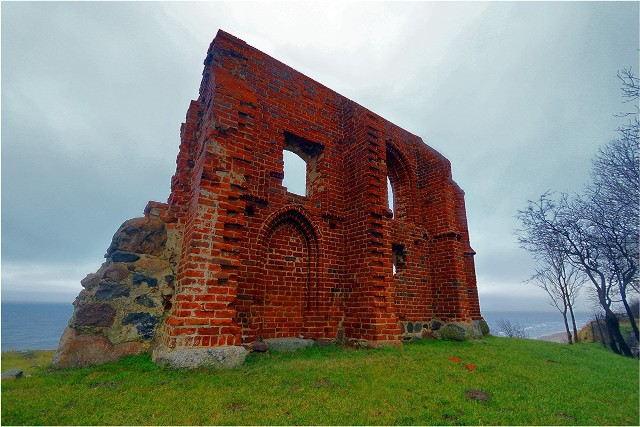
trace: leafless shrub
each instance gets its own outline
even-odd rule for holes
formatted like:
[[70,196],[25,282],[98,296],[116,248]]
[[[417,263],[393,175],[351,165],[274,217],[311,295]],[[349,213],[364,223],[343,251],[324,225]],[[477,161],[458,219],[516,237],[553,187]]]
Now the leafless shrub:
[[529,338],[529,337],[524,327],[517,323],[511,323],[509,320],[501,319],[497,321],[498,328],[501,334],[509,338]]

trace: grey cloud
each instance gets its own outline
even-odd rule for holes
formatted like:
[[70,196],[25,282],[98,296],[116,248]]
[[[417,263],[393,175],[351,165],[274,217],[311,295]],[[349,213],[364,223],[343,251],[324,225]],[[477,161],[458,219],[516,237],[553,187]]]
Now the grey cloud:
[[[155,22],[147,16],[149,6],[128,4],[46,3],[3,4],[2,186],[3,230],[3,262],[17,260],[62,260],[96,258],[108,245],[111,235],[124,219],[140,215],[148,199],[166,201],[179,140],[179,128],[190,99],[197,96],[199,63],[187,68],[180,61],[179,48],[168,34],[154,32]],[[177,81],[192,82],[189,94]]]

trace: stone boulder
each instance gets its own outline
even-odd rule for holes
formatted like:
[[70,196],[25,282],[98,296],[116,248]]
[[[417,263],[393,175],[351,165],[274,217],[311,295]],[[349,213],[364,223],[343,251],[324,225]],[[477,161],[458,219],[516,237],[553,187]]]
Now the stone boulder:
[[253,343],[252,343],[250,347],[251,351],[259,353],[264,353],[268,352],[269,348],[268,344],[263,342],[257,341]]
[[203,367],[208,367],[218,369],[230,369],[242,365],[248,352],[243,346],[224,346],[205,348],[188,348],[172,349],[162,346],[158,346],[153,353],[153,359],[156,364],[160,366],[167,366],[174,369],[191,369]]
[[6,371],[1,374],[1,379],[5,380],[6,379],[17,379],[22,377],[23,375],[23,371],[19,369],[15,368]]
[[474,327],[474,333],[476,338],[481,338],[481,337],[490,335],[490,329],[487,323],[484,319],[479,319],[481,320],[475,320],[473,321]]
[[148,350],[148,346],[140,342],[127,342],[115,345],[106,337],[97,335],[81,335],[74,328],[68,327],[62,335],[59,346],[52,360],[52,365],[59,368],[70,367],[80,367],[101,364],[108,362],[116,361],[127,355],[142,353]]
[[159,219],[142,217],[129,220],[123,223],[113,237],[112,242],[106,253],[106,257],[109,257],[117,251],[138,254],[145,254],[155,256],[161,256],[166,246],[167,238],[167,233],[165,223]]
[[483,334],[481,330],[481,327],[479,322],[474,321],[469,323],[465,322],[451,322],[444,324],[438,331],[433,331],[434,337],[452,341],[464,341],[470,339],[477,339],[482,338]]
[[440,333],[442,338],[446,340],[453,341],[457,341],[461,342],[466,340],[469,336],[467,329],[461,324],[451,322],[453,323],[448,323],[441,329]]
[[111,305],[103,303],[97,303],[93,304],[89,304],[81,307],[76,311],[74,326],[103,327],[107,327],[112,325],[116,314],[116,310]]

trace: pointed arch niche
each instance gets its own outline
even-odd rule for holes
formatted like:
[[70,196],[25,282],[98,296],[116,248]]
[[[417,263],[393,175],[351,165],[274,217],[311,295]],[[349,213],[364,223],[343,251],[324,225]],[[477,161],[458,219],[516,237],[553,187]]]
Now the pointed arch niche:
[[305,334],[305,324],[309,313],[317,309],[317,291],[319,252],[318,237],[311,223],[301,211],[291,208],[275,215],[269,220],[260,237],[263,256],[259,281],[262,305],[256,308],[257,316],[253,319],[254,325],[259,327],[259,338],[297,337]]

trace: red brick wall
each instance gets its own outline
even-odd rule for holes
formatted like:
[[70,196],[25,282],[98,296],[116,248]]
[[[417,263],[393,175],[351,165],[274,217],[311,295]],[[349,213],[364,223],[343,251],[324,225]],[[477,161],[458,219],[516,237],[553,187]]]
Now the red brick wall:
[[[150,203],[155,213],[183,236],[175,295],[163,338],[168,347],[232,345],[273,337],[346,338],[373,340],[398,340],[401,335],[399,321],[427,321],[435,317],[448,321],[467,321],[480,318],[472,251],[469,242],[462,191],[452,182],[449,162],[418,138],[221,30],[209,48],[198,100],[192,102],[181,130],[180,150],[168,204]],[[292,194],[283,186],[283,149],[292,150],[308,162],[309,183],[306,197]],[[387,209],[386,179],[389,175],[395,194],[395,216]],[[395,276],[392,269],[393,247],[404,249]]]

